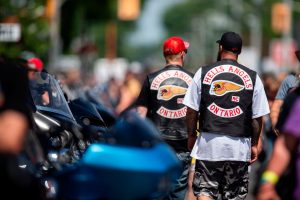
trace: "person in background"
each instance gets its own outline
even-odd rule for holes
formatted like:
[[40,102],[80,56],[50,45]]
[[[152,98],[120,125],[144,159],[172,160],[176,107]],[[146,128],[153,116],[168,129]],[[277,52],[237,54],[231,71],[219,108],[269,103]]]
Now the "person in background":
[[177,182],[173,184],[170,193],[163,199],[174,199],[183,200],[187,189],[188,172],[191,158],[189,156],[190,153],[187,147],[187,133],[185,121],[186,111],[186,107],[182,102],[188,87],[191,84],[193,75],[183,67],[185,56],[186,58],[189,43],[176,35],[165,40],[163,46],[163,52],[166,64],[163,68],[147,75],[138,98],[136,102],[137,110],[140,116],[149,118],[152,121],[159,131],[162,137],[175,151],[179,159],[183,165],[182,173]]
[[[288,75],[282,82],[276,96],[271,108],[270,117],[272,122],[272,126],[274,130],[274,131],[277,135],[279,134],[278,130],[275,129],[275,126],[277,122],[280,111],[280,109],[287,94],[290,89],[296,87],[299,83],[299,79],[300,75],[298,71],[297,73],[293,73]],[[296,50],[295,54],[299,61],[300,59],[300,50]]]
[[26,70],[18,65],[13,61],[1,55],[0,60],[0,81],[2,97],[2,103],[0,106],[0,115],[1,113],[0,128],[1,133],[0,136],[0,151],[12,154],[17,154],[21,151],[22,147],[22,142],[28,128],[28,123],[29,119],[28,115],[29,111],[27,108],[26,102],[28,98],[29,92],[28,88],[26,87],[28,84],[28,79],[26,75]]
[[133,72],[127,70],[123,84],[120,87],[120,97],[118,105],[116,107],[116,112],[120,114],[121,113],[127,110],[131,109],[131,107],[134,107],[134,103],[139,94],[141,89],[141,85],[136,76]]
[[[282,163],[286,163],[290,166],[284,168],[289,170],[283,173],[279,182],[277,185],[283,185],[289,187],[278,187],[277,190],[278,195],[281,197],[289,198],[293,189],[291,188],[294,184],[292,180],[295,176],[294,175],[294,159],[293,157],[291,163],[288,154],[288,150],[284,147],[285,142],[283,136],[279,136],[280,132],[277,127],[282,127],[285,122],[285,116],[287,116],[290,110],[290,106],[285,106],[284,112],[282,113],[286,113],[279,118],[279,113],[281,113],[283,107],[284,101],[287,101],[291,106],[294,102],[294,98],[290,98],[286,100],[287,95],[288,96],[289,92],[293,93],[293,90],[298,87],[299,83],[299,73],[294,73],[296,74],[291,74],[286,77],[282,82],[278,91],[275,99],[272,105],[271,110],[270,116],[272,125],[273,132],[278,136],[275,140],[273,147],[273,151],[271,157],[269,161],[269,165],[273,166],[273,163],[277,163],[280,159]],[[261,184],[258,189],[258,196],[260,195],[265,187],[265,184]],[[300,60],[300,50],[296,50],[295,54],[298,60]],[[294,92],[294,95],[289,95],[292,97],[296,95]]]
[[36,57],[31,57],[33,58],[30,58],[27,60],[29,68],[33,69],[31,70],[39,71],[39,72],[43,70],[44,66],[44,64],[42,60],[41,59]]
[[28,70],[28,76],[29,80],[35,79],[34,78],[34,73],[37,72],[41,72],[43,70],[44,66],[44,64],[41,59],[40,59],[36,57],[32,57],[27,60],[27,64],[26,66]]
[[1,196],[10,198],[11,199],[40,199],[37,189],[36,183],[29,174],[22,171],[18,166],[17,157],[23,149],[23,145],[30,125],[30,111],[26,103],[29,97],[28,78],[26,70],[23,66],[20,65],[14,60],[9,59],[3,56],[0,56],[0,83],[1,89],[0,93],[1,98],[0,111],[0,183],[0,190]]
[[[263,151],[260,157],[261,161],[263,161],[264,164],[269,159],[271,155],[274,142],[277,136],[274,134],[271,120],[270,115],[267,115],[264,119],[264,131],[263,135],[264,139]],[[269,107],[271,109],[276,97],[277,93],[278,90],[280,86],[280,82],[279,81],[274,74],[263,74],[262,77],[263,83],[268,101]]]
[[297,86],[299,82],[299,74],[289,74],[282,82],[276,96],[271,108],[270,116],[272,124],[272,126],[276,135],[279,135],[279,131],[274,128],[277,122],[280,111],[280,109],[287,94],[290,89]]
[[[266,96],[262,82],[256,72],[238,63],[238,57],[242,49],[242,39],[237,33],[231,32],[227,32],[222,35],[221,39],[217,41],[219,48],[217,62],[200,68],[196,73],[184,99],[184,104],[188,107],[187,112],[188,142],[189,147],[192,151],[191,156],[196,158],[196,164],[193,185],[194,194],[196,195],[198,200],[208,200],[217,199],[221,196],[224,199],[245,199],[248,193],[248,189],[249,175],[248,166],[256,161],[261,149],[262,117],[269,113],[269,108]],[[200,114],[200,129],[201,133],[198,138],[196,130],[199,112]]]
[[[259,156],[257,162],[256,162],[251,166],[251,170],[249,176],[249,192],[247,198],[248,199],[254,198],[257,192],[260,182],[259,184],[261,174],[266,167],[267,163],[269,160],[271,156],[273,149],[274,143],[277,137],[274,133],[271,124],[270,114],[263,117],[263,127],[264,127],[262,135],[263,141],[263,146],[262,151]],[[262,80],[266,94],[270,110],[275,98],[275,97],[280,85],[280,83],[276,75],[272,73],[265,73],[261,75],[262,79]]]
[[[277,140],[281,142],[276,143],[272,156],[266,168],[261,177],[260,184],[257,195],[257,200],[269,200],[292,199],[300,200],[300,187],[299,183],[300,179],[300,170],[299,151],[300,131],[298,125],[300,121],[299,115],[300,109],[300,89],[298,86],[295,90],[288,94],[284,101],[279,117],[278,122],[280,122],[276,126],[280,133],[281,133]],[[292,176],[287,180],[285,180],[284,184],[280,183],[282,177],[288,168],[290,169],[288,171],[292,170]],[[287,191],[282,190],[282,187],[286,188],[289,190]],[[296,168],[291,168],[291,166]]]

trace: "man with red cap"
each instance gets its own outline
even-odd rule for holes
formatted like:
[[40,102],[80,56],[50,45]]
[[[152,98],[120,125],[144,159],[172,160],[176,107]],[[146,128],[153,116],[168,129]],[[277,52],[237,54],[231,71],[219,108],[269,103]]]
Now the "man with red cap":
[[28,65],[30,69],[37,71],[42,71],[43,67],[43,63],[39,58],[35,57],[28,59]]
[[136,103],[138,113],[143,117],[149,118],[159,130],[162,137],[176,152],[178,157],[182,162],[184,167],[180,178],[172,186],[170,193],[163,199],[184,199],[187,188],[188,171],[190,159],[187,143],[187,133],[185,119],[187,107],[182,102],[188,87],[191,83],[193,74],[183,68],[184,60],[187,54],[187,50],[190,44],[179,37],[174,36],[165,40],[163,46],[163,52],[166,64],[163,68],[148,75],[145,80],[141,91]]
[[43,65],[44,65],[42,61],[38,58],[36,57],[34,57],[27,60],[28,77],[29,79],[30,80],[34,79],[34,73],[37,72],[41,72],[43,69]]

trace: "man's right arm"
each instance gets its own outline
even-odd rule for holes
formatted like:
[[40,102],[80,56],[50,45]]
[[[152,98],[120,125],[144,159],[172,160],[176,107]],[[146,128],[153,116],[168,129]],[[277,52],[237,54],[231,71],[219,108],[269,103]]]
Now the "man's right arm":
[[191,150],[192,150],[194,145],[197,138],[197,133],[196,133],[198,117],[198,111],[196,111],[191,108],[187,107],[186,122],[187,126],[188,140],[188,149]]
[[138,97],[135,104],[136,106],[137,113],[143,118],[145,118],[147,114],[149,105],[149,102],[151,97],[150,93],[151,93],[150,89],[150,85],[149,82],[148,77],[147,77],[144,82],[142,88]]

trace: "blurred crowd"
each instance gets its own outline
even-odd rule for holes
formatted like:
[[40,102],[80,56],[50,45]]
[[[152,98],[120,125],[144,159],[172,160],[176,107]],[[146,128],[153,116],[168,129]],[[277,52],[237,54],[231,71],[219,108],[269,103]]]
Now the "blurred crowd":
[[85,77],[83,77],[83,73],[78,69],[74,69],[66,71],[58,71],[54,72],[54,73],[60,82],[69,99],[74,99],[80,96],[83,92],[87,91],[95,97],[104,105],[114,111],[117,116],[125,110],[130,108],[133,104],[138,96],[141,89],[141,84],[145,76],[145,72],[141,72],[137,73],[130,70],[127,70],[124,75],[124,78],[120,79],[113,77],[109,77],[107,81],[99,83],[94,75],[88,75]]
[[[69,97],[74,98],[79,95],[83,91],[89,91],[100,100],[102,104],[112,109],[116,115],[118,115],[125,111],[134,107],[134,103],[140,93],[142,81],[144,80],[146,75],[149,71],[149,69],[137,73],[129,70],[126,71],[123,81],[114,77],[111,77],[106,81],[102,83],[98,83],[96,77],[90,76],[84,78],[80,72],[72,71],[56,73],[58,78],[67,92],[69,93]],[[273,151],[276,138],[278,137],[274,131],[270,115],[267,115],[264,120],[264,127],[263,136],[264,140],[262,153],[261,153],[257,162],[252,167],[250,175],[250,183],[249,194],[247,198],[248,200],[257,199],[257,195],[261,181],[261,177],[269,162]],[[297,72],[284,72],[276,74],[269,72],[261,74],[262,79],[269,104],[270,110],[272,110],[272,107],[279,89],[283,81],[289,76],[295,76]],[[278,192],[283,196],[288,193],[292,194],[291,190],[284,191],[284,189]],[[282,185],[287,184],[289,178],[283,177],[280,183]],[[288,198],[280,197],[284,200]]]
[[[81,96],[85,92],[87,91],[106,107],[111,109],[116,116],[127,110],[134,108],[134,104],[141,90],[143,80],[145,79],[147,73],[152,70],[148,68],[137,71],[128,69],[126,70],[122,79],[113,76],[107,77],[107,80],[103,82],[99,82],[96,76],[91,73],[89,74],[84,73],[78,68],[72,68],[74,69],[49,71],[54,74],[59,81],[68,99],[71,100]],[[263,136],[264,140],[263,149],[258,161],[252,168],[250,182],[250,192],[247,199],[255,199],[258,191],[260,191],[261,176],[267,167],[273,152],[275,141],[278,137],[270,116],[267,116],[264,120],[264,127]],[[283,73],[277,74],[268,72],[260,75],[262,79],[272,115],[272,107],[280,87],[285,79],[290,75],[297,77],[298,72]],[[30,79],[31,71],[40,71],[45,70],[44,62],[37,58],[32,58],[27,61],[29,66],[28,71],[28,78]],[[2,101],[1,95],[0,97],[0,106]]]
[[[83,91],[90,91],[104,105],[114,111],[117,116],[124,111],[133,108],[134,103],[140,92],[142,82],[145,78],[146,74],[152,69],[142,70],[138,72],[134,72],[130,70],[127,70],[122,80],[115,77],[111,77],[106,81],[101,83],[97,82],[97,78],[92,75],[84,78],[79,70],[72,70],[65,72],[56,72],[57,77],[63,84],[64,90],[67,91],[69,98],[74,98],[81,95],[79,94]],[[272,153],[274,147],[274,143],[277,137],[276,133],[274,131],[271,120],[270,115],[267,115],[264,120],[264,127],[263,136],[264,140],[263,149],[258,161],[252,167],[251,175],[250,192],[247,199],[254,199],[260,183],[260,177],[267,165]],[[295,76],[297,72],[286,72],[276,73],[269,72],[260,74],[262,79],[269,104],[270,111],[272,107],[279,89],[283,81],[289,76]]]

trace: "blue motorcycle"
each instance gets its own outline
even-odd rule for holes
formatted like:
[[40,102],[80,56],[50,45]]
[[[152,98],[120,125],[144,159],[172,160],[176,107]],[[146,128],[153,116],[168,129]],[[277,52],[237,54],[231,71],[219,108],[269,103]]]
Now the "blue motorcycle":
[[[94,142],[87,145],[81,131],[80,126],[76,121],[57,82],[51,74],[37,74],[37,82],[31,86],[31,90],[37,110],[34,115],[39,134],[36,138],[41,138],[41,135],[46,135],[43,140],[49,140],[49,145],[41,145],[36,142],[34,144],[43,150],[44,154],[43,168],[53,169],[47,173],[37,173],[35,170],[39,168],[32,164],[34,170],[29,170],[39,175],[37,175],[45,189],[45,199],[112,200],[118,199],[133,200],[160,199],[169,191],[172,182],[176,180],[180,174],[181,163],[177,158],[175,152],[161,139],[157,130],[150,122],[139,117],[136,113],[130,112],[125,113],[117,118],[113,125],[107,128],[103,140]],[[68,155],[70,159],[64,159]]]

